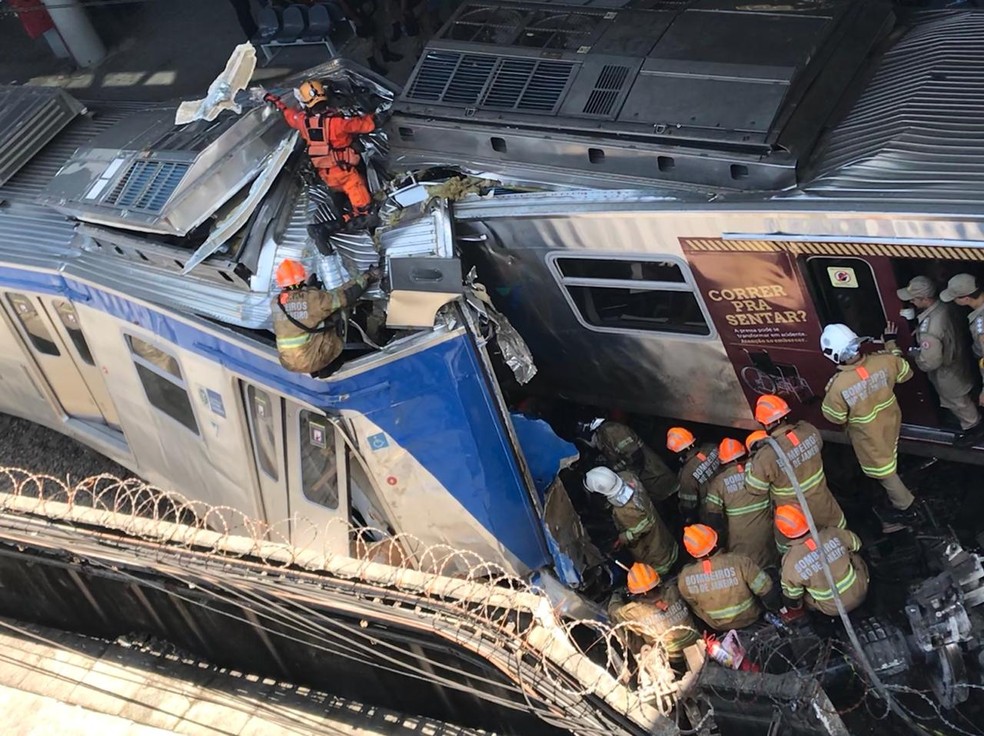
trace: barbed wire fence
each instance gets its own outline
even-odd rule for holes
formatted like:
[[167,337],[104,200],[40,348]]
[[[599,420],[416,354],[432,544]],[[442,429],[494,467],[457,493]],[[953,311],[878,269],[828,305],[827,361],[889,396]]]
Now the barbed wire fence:
[[[333,554],[318,541],[331,536],[326,527],[299,517],[270,526],[228,506],[212,506],[148,484],[137,478],[122,479],[106,474],[76,480],[35,473],[20,468],[0,467],[0,512],[6,516],[27,515],[70,527],[97,527],[146,542],[159,551],[160,570],[179,580],[191,580],[187,571],[167,560],[167,551],[179,548],[224,558],[236,558],[276,570],[296,569],[453,604],[456,616],[453,626],[435,616],[441,635],[484,656],[492,656],[490,644],[510,661],[507,667],[517,684],[515,692],[542,720],[577,733],[605,733],[577,718],[561,716],[538,701],[547,692],[551,701],[572,705],[599,694],[622,709],[650,709],[663,716],[679,718],[680,672],[674,670],[667,645],[686,626],[655,633],[638,622],[612,624],[598,620],[566,619],[551,609],[543,591],[475,553],[443,544],[427,544],[409,533],[390,534],[378,528],[346,524],[349,555]],[[871,719],[886,720],[889,712],[865,679],[848,646],[839,640],[766,628],[740,633],[747,650],[764,672],[809,679],[820,677],[828,663],[839,658],[847,664],[857,685],[857,698],[824,715],[844,716],[864,708]],[[352,640],[340,639],[325,617],[312,609],[300,614],[275,600],[275,577],[271,576],[262,593],[245,592],[219,573],[211,575],[214,598],[222,603],[251,605],[265,611],[262,626],[280,636],[285,629],[322,638],[326,654],[352,657]],[[924,691],[893,685],[893,692],[930,704],[929,717],[961,734],[982,733],[957,726]],[[763,698],[763,691],[751,685],[712,694],[735,705]],[[446,664],[437,663],[413,674],[453,688],[455,672],[441,672]],[[706,711],[699,723],[680,724],[700,733],[711,715]],[[479,637],[477,630],[498,632],[492,643]],[[311,539],[306,546],[291,545],[292,536]],[[628,646],[641,637],[648,643],[640,650]],[[540,682],[538,694],[529,691],[528,682]],[[393,651],[393,666],[406,668]],[[789,704],[774,696],[776,707]],[[364,632],[346,632],[357,640]]]

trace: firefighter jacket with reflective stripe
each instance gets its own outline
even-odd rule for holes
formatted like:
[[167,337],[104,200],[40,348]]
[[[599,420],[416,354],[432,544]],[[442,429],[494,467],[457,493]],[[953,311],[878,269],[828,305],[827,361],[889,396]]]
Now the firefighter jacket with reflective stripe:
[[[786,453],[812,513],[818,526],[844,527],[846,523],[844,515],[838,503],[827,486],[821,454],[823,443],[820,433],[812,424],[801,420],[794,425],[781,423],[770,431],[770,435],[774,438]],[[774,449],[769,444],[763,444],[756,451],[747,468],[746,481],[748,486],[760,491],[768,491],[775,506],[798,503],[793,484],[784,470]]]
[[[608,608],[612,624],[627,624],[626,628],[644,644],[663,645],[671,656],[681,654],[683,649],[697,641],[699,633],[687,604],[682,600],[675,580],[668,580],[646,595],[628,599],[613,595]],[[641,645],[634,642],[629,645],[635,651],[641,650]]]
[[912,371],[907,361],[903,358],[892,340],[885,344],[891,352],[880,352],[865,356],[856,364],[840,366],[828,384],[822,407],[823,415],[834,424],[846,424],[848,435],[863,471],[867,476],[878,479],[889,476],[897,471],[897,447],[901,424],[901,412],[894,393],[895,384],[910,380]]
[[[790,548],[783,560],[781,570],[781,583],[783,596],[792,601],[803,600],[808,608],[830,616],[838,615],[832,591],[823,570],[818,545],[807,535],[790,542]],[[825,528],[819,530],[819,535],[837,590],[847,611],[855,609],[864,601],[868,587],[868,572],[865,564],[857,553],[861,546],[861,540],[849,530]]]
[[747,556],[737,553],[720,551],[707,558],[685,566],[678,577],[678,585],[681,596],[689,603],[694,613],[713,628],[720,631],[748,626],[759,618],[762,608],[755,597],[763,598],[772,591],[773,583],[767,574]]
[[360,156],[352,146],[356,135],[372,132],[375,128],[375,123],[372,115],[344,116],[328,108],[320,109],[316,108],[312,111],[290,109],[285,107],[281,110],[285,120],[290,127],[296,129],[307,144],[307,151],[315,168],[325,168],[338,167],[344,169],[354,169],[360,162]]
[[729,463],[709,483],[705,505],[709,516],[723,516],[726,533],[726,547],[729,551],[746,555],[762,568],[778,563],[774,542],[772,505],[768,491],[748,485],[745,481],[745,465],[741,463]]
[[657,503],[665,499],[677,491],[678,487],[677,479],[660,457],[640,439],[638,435],[626,425],[610,420],[600,425],[594,434],[594,444],[604,455],[610,468],[616,472],[628,470],[636,474],[643,483],[652,500]]
[[678,545],[656,510],[638,477],[629,471],[623,471],[618,474],[635,491],[623,506],[612,505],[613,518],[619,533],[619,538],[632,554],[636,560],[651,565],[661,576],[666,574],[678,559]]
[[679,473],[679,503],[681,511],[691,511],[703,505],[708,484],[720,466],[717,448],[712,444],[708,443],[691,452],[683,464]]
[[974,387],[975,379],[970,356],[966,348],[966,338],[961,332],[960,317],[954,304],[938,301],[918,314],[918,321],[914,337],[918,349],[913,360],[919,369],[925,372],[942,399],[958,399],[967,395]]
[[298,322],[311,329],[319,329],[330,316],[349,305],[345,291],[357,286],[364,290],[368,285],[367,276],[364,274],[329,292],[312,286],[284,291],[271,302],[271,312],[280,362],[288,370],[301,373],[314,373],[325,367],[340,355],[344,346],[337,330],[332,329],[322,332],[306,332],[290,321],[284,311]]

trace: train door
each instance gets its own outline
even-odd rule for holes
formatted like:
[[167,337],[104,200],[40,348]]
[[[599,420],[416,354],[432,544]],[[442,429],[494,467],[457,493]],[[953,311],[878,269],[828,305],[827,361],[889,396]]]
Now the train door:
[[273,541],[285,541],[291,538],[290,506],[287,487],[285,456],[284,408],[282,398],[275,393],[241,380],[240,386],[245,407],[256,477],[261,497],[261,503],[266,521],[271,527]]
[[[119,427],[115,410],[107,417],[90,390],[73,355],[78,349],[74,340],[79,339],[79,345],[84,345],[84,338],[79,330],[77,337],[66,341],[50,317],[39,297],[19,292],[8,291],[3,293],[2,303],[56,400],[66,415],[84,422],[108,426],[118,431]],[[73,347],[69,348],[66,342],[71,342]],[[91,358],[86,346],[86,353]]]
[[[822,324],[839,323],[846,324],[859,335],[879,338],[888,320],[893,321],[900,327],[898,344],[904,350],[910,346],[910,337],[898,314],[898,308],[886,308],[887,303],[895,306],[898,302],[895,292],[899,288],[887,258],[831,257],[818,255],[806,257],[803,268]],[[935,402],[925,375],[916,371],[912,379],[896,392],[906,423],[938,427],[939,420]]]
[[287,442],[288,500],[291,518],[291,541],[295,546],[335,554],[350,555],[350,502],[348,488],[349,465],[346,459],[346,444],[341,432],[330,418],[319,412],[306,408],[287,400],[285,413]]

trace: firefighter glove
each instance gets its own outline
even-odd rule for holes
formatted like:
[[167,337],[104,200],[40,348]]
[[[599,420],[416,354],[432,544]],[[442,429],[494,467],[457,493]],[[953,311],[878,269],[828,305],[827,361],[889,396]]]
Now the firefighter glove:
[[884,328],[882,337],[884,342],[893,341],[897,338],[898,330],[896,323],[889,321]]

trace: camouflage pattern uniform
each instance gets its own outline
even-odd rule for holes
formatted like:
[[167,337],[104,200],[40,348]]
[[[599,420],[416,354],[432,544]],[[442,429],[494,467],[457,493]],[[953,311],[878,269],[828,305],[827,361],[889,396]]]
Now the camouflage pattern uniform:
[[708,487],[705,505],[708,518],[713,519],[719,524],[723,515],[725,521],[726,541],[725,547],[730,551],[748,556],[753,562],[762,567],[774,566],[778,563],[774,542],[772,505],[768,491],[748,485],[745,478],[745,464],[735,462],[727,465],[712,479]]
[[617,473],[624,470],[630,470],[639,477],[653,502],[658,503],[666,499],[678,490],[678,483],[676,478],[664,462],[653,450],[643,443],[637,434],[629,427],[618,422],[607,420],[594,432],[594,444],[606,458],[608,466]]
[[711,479],[718,470],[720,464],[717,449],[713,444],[708,443],[689,451],[678,477],[679,487],[679,504],[681,513],[686,516],[703,507],[708,485]]
[[[907,509],[914,499],[904,485],[893,487],[889,484],[897,478],[897,447],[901,425],[901,411],[894,393],[894,385],[910,380],[913,374],[908,362],[903,358],[894,341],[890,340],[885,343],[888,350],[864,356],[857,363],[838,366],[838,371],[828,383],[822,409],[824,416],[835,424],[847,424],[847,433],[862,469],[867,476],[881,481],[896,508]],[[817,519],[818,526],[832,526]]]
[[288,370],[300,373],[314,373],[326,367],[341,354],[344,346],[341,338],[336,330],[314,333],[306,332],[291,322],[284,313],[284,309],[296,321],[310,328],[319,328],[328,317],[353,303],[368,286],[367,274],[363,274],[331,291],[310,287],[286,290],[276,297],[271,304],[274,331],[281,365]]
[[[807,608],[831,616],[837,616],[838,612],[820,558],[820,551],[809,534],[791,541],[790,551],[784,557],[781,570],[781,584],[783,596],[790,601],[803,600]],[[866,565],[858,553],[862,541],[853,533],[847,530],[826,528],[819,530],[819,535],[837,590],[847,611],[852,611],[863,603],[868,589],[869,578]]]
[[919,349],[914,356],[915,365],[926,374],[939,396],[941,406],[952,411],[959,419],[961,428],[967,430],[979,421],[977,404],[970,395],[975,383],[970,360],[965,347],[965,342],[958,333],[958,315],[954,306],[944,302],[938,301],[918,314],[918,321],[914,337]]
[[643,644],[664,646],[669,656],[673,658],[682,657],[683,650],[698,640],[699,634],[687,604],[682,600],[675,581],[670,580],[663,583],[645,595],[627,599],[615,596],[610,600],[608,611],[613,624],[628,624],[627,629],[642,642],[630,642],[630,649],[638,652]]
[[[801,421],[793,425],[783,422],[771,430],[770,434],[780,445],[789,458],[811,513],[818,527],[831,527],[846,528],[846,521],[842,509],[827,486],[821,454],[823,442],[819,431],[808,422]],[[794,487],[782,467],[775,449],[764,443],[756,452],[748,466],[745,480],[748,487],[761,491],[768,491],[774,506],[788,504],[799,505]],[[777,547],[782,551],[787,550],[786,539],[776,532],[775,538]]]
[[623,506],[612,505],[613,519],[619,531],[619,538],[636,560],[650,565],[663,577],[675,564],[679,551],[677,543],[657,512],[638,477],[629,471],[622,471],[619,475],[621,479],[634,489],[632,496]]
[[769,576],[747,556],[738,553],[718,551],[709,557],[684,567],[678,578],[678,585],[681,596],[689,603],[693,612],[711,627],[719,631],[742,628],[755,622],[763,611],[755,596],[763,599],[773,591],[773,583]]

